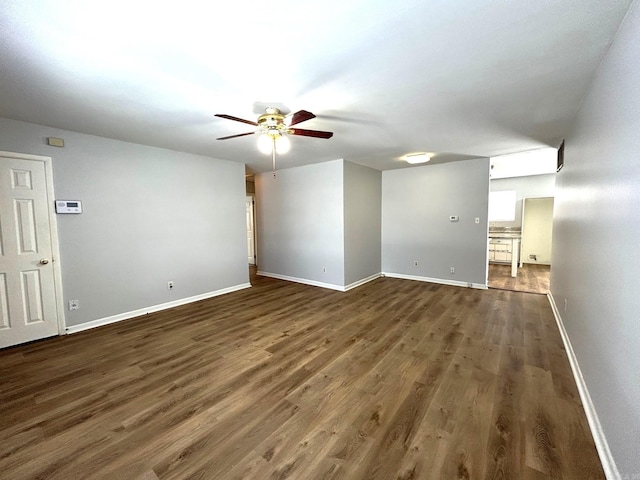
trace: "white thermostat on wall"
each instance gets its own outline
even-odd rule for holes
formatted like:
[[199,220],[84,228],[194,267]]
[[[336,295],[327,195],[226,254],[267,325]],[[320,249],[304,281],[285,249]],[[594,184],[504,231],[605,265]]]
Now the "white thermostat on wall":
[[459,216],[455,215],[453,215],[449,217],[449,220],[452,222],[457,222],[459,220]]
[[55,200],[56,213],[61,214],[77,214],[82,213],[82,206],[81,201],[75,200]]

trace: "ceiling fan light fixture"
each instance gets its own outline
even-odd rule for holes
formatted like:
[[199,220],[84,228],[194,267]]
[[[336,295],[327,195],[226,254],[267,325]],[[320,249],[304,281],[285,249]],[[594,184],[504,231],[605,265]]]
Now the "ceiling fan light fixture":
[[406,154],[401,158],[410,164],[419,164],[428,162],[431,158],[430,154],[423,152],[417,152],[413,153]]
[[275,143],[276,151],[279,154],[284,154],[288,152],[289,152],[291,146],[290,141],[287,137],[282,135],[278,135],[275,139]]
[[271,136],[267,134],[261,134],[258,138],[257,146],[259,151],[264,154],[267,155],[271,154],[273,149],[273,141]]
[[289,152],[291,144],[289,139],[285,136],[279,133],[273,133],[272,132],[261,134],[258,138],[258,148],[260,152],[267,155],[272,154],[274,145],[275,143],[275,151],[279,154],[284,154]]

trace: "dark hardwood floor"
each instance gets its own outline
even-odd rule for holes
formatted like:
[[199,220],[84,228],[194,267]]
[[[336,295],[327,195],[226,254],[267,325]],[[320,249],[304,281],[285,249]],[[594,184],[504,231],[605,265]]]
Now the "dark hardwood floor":
[[596,480],[604,477],[562,343],[546,296],[498,290],[477,290],[384,277],[344,293],[262,277],[252,277],[253,288],[80,333],[0,351],[0,477],[8,479],[191,479],[406,480],[414,479]]
[[497,264],[489,263],[489,269],[488,284],[489,288],[544,294],[549,293],[550,281],[550,266],[537,264],[523,264],[523,267],[518,267],[518,273],[516,278],[511,277],[511,266],[504,264]]

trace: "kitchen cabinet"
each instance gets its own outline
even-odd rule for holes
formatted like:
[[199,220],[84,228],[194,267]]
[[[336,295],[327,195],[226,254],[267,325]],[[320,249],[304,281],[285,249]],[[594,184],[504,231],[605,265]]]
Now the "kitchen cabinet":
[[489,237],[489,261],[495,263],[502,263],[511,264],[511,276],[516,278],[517,274],[518,252],[519,252],[520,238],[521,237],[513,235],[509,237]]
[[498,238],[490,238],[489,245],[489,260],[493,262],[500,262],[511,263],[512,259],[513,251],[513,244],[512,239]]

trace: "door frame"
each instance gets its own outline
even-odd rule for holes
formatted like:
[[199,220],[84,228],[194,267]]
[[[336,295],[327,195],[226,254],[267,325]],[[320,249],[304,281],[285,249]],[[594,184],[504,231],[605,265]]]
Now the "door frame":
[[0,151],[0,157],[37,161],[41,161],[44,165],[47,204],[47,209],[49,224],[49,234],[51,242],[52,254],[52,261],[54,281],[55,300],[58,328],[58,335],[62,335],[66,334],[66,325],[64,311],[61,268],[59,242],[55,204],[52,159],[51,157],[45,156],[4,151]]
[[253,266],[257,266],[258,262],[257,253],[257,241],[256,220],[255,193],[246,193],[246,199],[251,198],[252,219],[253,243],[254,249],[253,247],[254,253],[254,261]]

